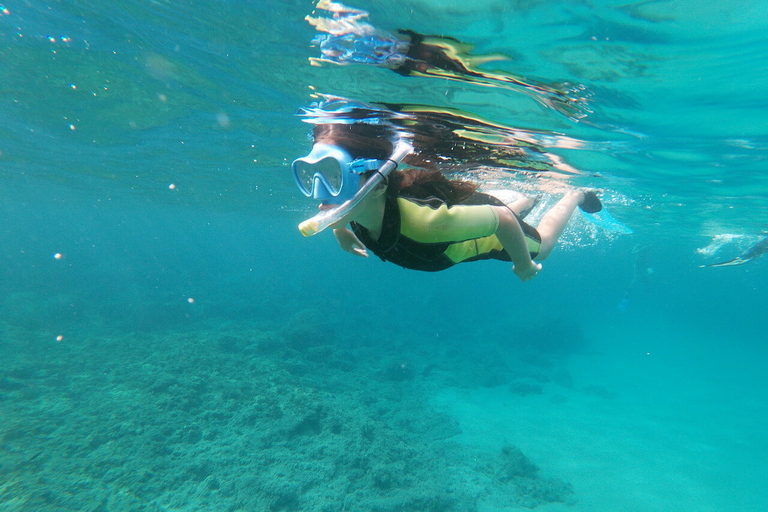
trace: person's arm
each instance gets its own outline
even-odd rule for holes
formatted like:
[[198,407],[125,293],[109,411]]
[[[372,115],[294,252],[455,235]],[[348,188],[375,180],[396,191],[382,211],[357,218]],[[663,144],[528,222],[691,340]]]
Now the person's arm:
[[352,230],[347,227],[339,228],[333,230],[335,236],[341,248],[345,251],[358,256],[364,257],[368,257],[368,254],[363,243],[359,239]]
[[532,261],[523,231],[513,212],[507,206],[479,205],[456,205],[449,208],[444,204],[437,207],[427,205],[423,202],[400,198],[398,202],[401,214],[401,233],[412,240],[423,243],[450,243],[484,237],[495,234],[514,263],[513,271],[521,280],[525,281],[534,278],[542,266]]
[[499,226],[496,232],[497,237],[512,260],[513,264],[513,272],[523,281],[531,280],[542,268],[541,264],[532,261],[523,231],[516,217],[510,209],[504,206],[495,207],[499,217]]

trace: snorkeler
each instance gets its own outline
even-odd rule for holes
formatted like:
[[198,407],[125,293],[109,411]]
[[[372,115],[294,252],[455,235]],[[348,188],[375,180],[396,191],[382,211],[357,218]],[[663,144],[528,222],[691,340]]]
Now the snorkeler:
[[[393,123],[382,120],[384,112],[355,108],[346,110],[346,118],[327,116],[314,119],[312,152],[292,163],[294,179],[303,194],[320,202],[320,213],[300,226],[302,233],[308,236],[331,226],[342,250],[367,258],[369,250],[381,258],[406,268],[424,271],[441,271],[459,263],[488,259],[511,261],[516,275],[523,281],[531,280],[541,269],[540,263],[550,255],[576,207],[593,214],[603,208],[594,192],[570,191],[544,215],[536,228],[525,223],[518,214],[532,206],[533,199],[523,198],[508,206],[494,197],[477,191],[477,186],[467,181],[447,179],[435,165],[435,159],[424,139],[410,138]],[[401,164],[406,168],[394,170]]]
[[727,261],[712,264],[700,265],[700,267],[717,267],[741,265],[749,262],[761,256],[768,251],[768,236],[765,237],[752,246],[737,257]]

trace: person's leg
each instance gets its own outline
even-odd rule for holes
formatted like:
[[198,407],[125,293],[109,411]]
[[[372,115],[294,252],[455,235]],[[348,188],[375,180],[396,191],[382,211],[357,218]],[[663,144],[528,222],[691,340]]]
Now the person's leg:
[[541,220],[536,228],[541,237],[541,247],[536,258],[537,261],[542,261],[548,257],[562,234],[571,216],[575,209],[584,199],[584,194],[580,191],[571,191],[566,194],[554,207],[547,212]]
[[536,202],[535,198],[524,196],[507,205],[513,212],[519,216],[522,212],[532,207]]

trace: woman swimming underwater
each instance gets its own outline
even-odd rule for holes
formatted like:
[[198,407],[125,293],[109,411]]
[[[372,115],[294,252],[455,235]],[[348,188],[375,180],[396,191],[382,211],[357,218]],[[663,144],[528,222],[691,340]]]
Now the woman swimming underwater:
[[[541,269],[540,263],[550,255],[576,207],[592,214],[603,207],[593,191],[570,190],[546,213],[535,228],[520,219],[535,201],[524,197],[509,205],[490,195],[478,192],[476,184],[466,181],[446,178],[440,169],[447,162],[530,161],[533,169],[541,170],[547,161],[549,170],[556,172],[562,167],[559,160],[527,143],[512,144],[513,136],[507,142],[490,145],[469,135],[482,132],[480,120],[451,116],[444,111],[395,110],[334,98],[315,107],[303,110],[304,120],[313,123],[313,150],[305,157],[296,159],[292,165],[294,179],[303,194],[320,202],[320,214],[301,226],[305,236],[331,226],[341,248],[355,255],[366,257],[369,250],[381,258],[406,268],[424,271],[440,271],[459,263],[488,259],[513,262],[513,271],[523,282],[532,279]],[[461,120],[465,130],[450,130],[446,136],[446,125]],[[461,144],[456,139],[455,132],[460,132]],[[529,138],[537,135],[525,131]]]

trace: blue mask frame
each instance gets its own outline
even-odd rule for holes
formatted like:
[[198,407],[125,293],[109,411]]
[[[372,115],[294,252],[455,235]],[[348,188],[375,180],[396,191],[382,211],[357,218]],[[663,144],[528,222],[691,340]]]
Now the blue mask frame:
[[294,160],[292,164],[292,170],[295,182],[302,193],[306,196],[325,203],[340,204],[352,198],[360,187],[362,174],[368,171],[378,169],[383,161],[374,159],[352,159],[348,152],[339,146],[326,144],[315,144],[309,155]]

